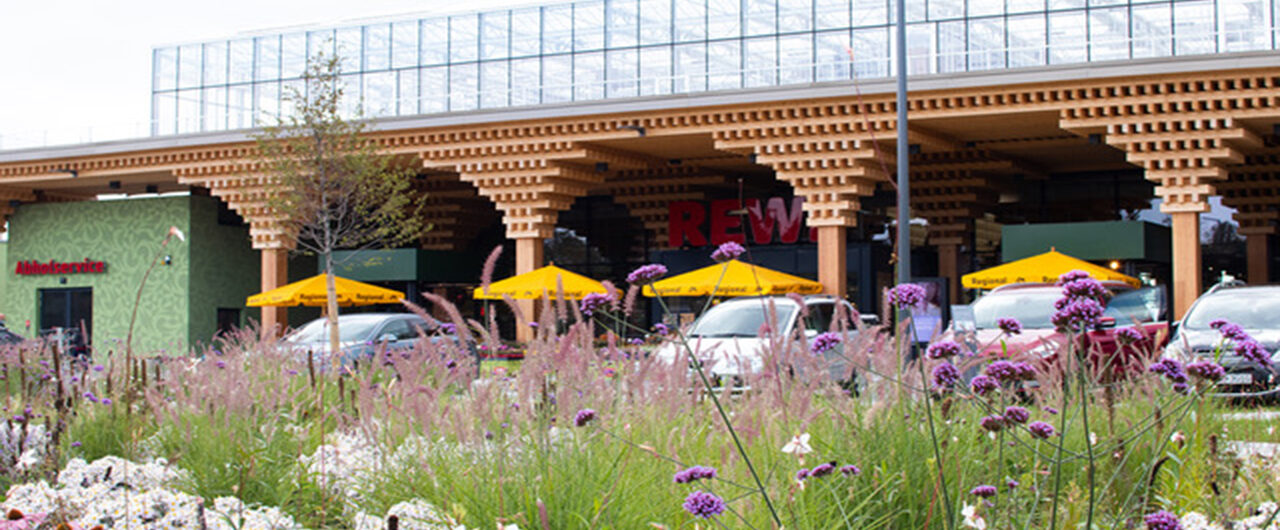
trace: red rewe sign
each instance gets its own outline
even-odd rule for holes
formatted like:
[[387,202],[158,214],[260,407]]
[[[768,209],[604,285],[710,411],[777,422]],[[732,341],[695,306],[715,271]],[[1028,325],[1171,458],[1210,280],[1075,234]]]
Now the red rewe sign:
[[18,261],[15,273],[19,275],[48,275],[94,273],[105,273],[105,262],[86,259],[79,262],[60,262],[53,260],[42,263],[34,260]]
[[[772,197],[762,203],[760,199],[748,199],[744,202],[749,226],[744,229],[741,216],[728,214],[739,207],[738,199],[720,199],[707,203],[692,201],[676,201],[669,203],[669,247],[718,245],[728,242],[746,243],[747,231],[751,233],[754,244],[768,244],[776,242],[787,244],[798,243],[804,224],[803,197],[795,197],[789,201],[780,197]],[[816,240],[816,233],[810,228],[809,241]],[[706,230],[709,223],[709,238]]]

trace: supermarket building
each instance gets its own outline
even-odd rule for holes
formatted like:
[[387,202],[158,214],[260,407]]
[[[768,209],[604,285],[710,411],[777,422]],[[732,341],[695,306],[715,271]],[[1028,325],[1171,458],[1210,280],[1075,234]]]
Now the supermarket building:
[[[508,245],[506,271],[525,272],[550,261],[599,278],[619,278],[633,265],[657,259],[680,269],[704,263],[708,244],[745,240],[764,264],[808,276],[863,306],[879,304],[876,292],[891,280],[891,252],[883,237],[892,216],[896,131],[890,1],[848,0],[587,0],[465,14],[412,16],[340,27],[310,28],[154,49],[152,136],[101,143],[0,150],[0,208],[10,229],[1,301],[14,321],[57,322],[56,305],[75,313],[75,289],[90,288],[98,337],[120,335],[115,317],[133,307],[133,296],[106,284],[118,275],[135,287],[148,259],[127,259],[120,251],[150,255],[169,224],[194,233],[180,255],[170,253],[165,297],[144,301],[149,327],[171,318],[189,341],[204,340],[219,323],[258,317],[270,327],[291,317],[283,309],[246,310],[240,297],[316,270],[287,256],[293,245],[264,201],[262,177],[254,172],[252,131],[283,111],[281,93],[296,86],[307,57],[323,50],[341,55],[351,103],[373,119],[368,137],[385,152],[418,164],[432,231],[417,245],[353,275],[447,294],[476,279],[479,261],[495,243]],[[1169,218],[1165,244],[1120,244],[1083,258],[1132,262],[1171,286],[1179,314],[1206,286],[1201,216],[1220,200],[1248,248],[1238,269],[1253,283],[1276,278],[1276,229],[1280,214],[1280,0],[952,0],[907,4],[912,215],[916,276],[947,278],[955,301],[959,274],[1000,260],[1002,226],[1122,222],[1154,207]],[[20,262],[106,262],[103,273],[18,274]],[[111,194],[157,197],[120,201],[93,200]],[[1109,224],[1090,224],[1078,230],[1108,230]]]

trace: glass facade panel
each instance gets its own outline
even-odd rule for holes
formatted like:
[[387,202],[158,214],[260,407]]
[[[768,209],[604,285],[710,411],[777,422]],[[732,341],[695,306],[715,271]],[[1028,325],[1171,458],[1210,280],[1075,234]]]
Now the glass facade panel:
[[1170,5],[1166,3],[1133,6],[1131,19],[1132,27],[1132,53],[1134,58],[1167,56],[1173,54],[1172,43],[1172,10]]
[[783,36],[778,38],[779,76],[779,83],[783,85],[794,84],[804,84],[812,82],[814,78],[813,35],[808,33]]
[[603,48],[604,40],[604,2],[599,0],[580,2],[574,4],[573,38],[575,51],[584,51],[597,50]]
[[1074,63],[1086,61],[1086,17],[1083,11],[1051,13],[1048,20],[1049,53],[1050,63],[1055,64]]
[[480,107],[485,108],[495,108],[509,106],[509,64],[505,61],[488,61],[480,64]]
[[673,75],[671,58],[672,48],[668,46],[645,47],[640,49],[640,75],[639,96],[669,94],[672,90],[672,79]]
[[707,90],[719,90],[741,88],[742,82],[742,66],[740,41],[736,40],[707,43]]
[[447,64],[449,57],[449,22],[447,18],[422,19],[419,26],[420,44],[419,56],[421,64],[425,66]]
[[745,7],[744,11],[745,25],[744,36],[770,35],[777,33],[777,0],[743,0]]
[[424,114],[441,113],[449,111],[449,76],[448,67],[440,66],[436,67],[421,68],[419,78],[419,111]]
[[[756,87],[777,85],[778,71],[777,42],[776,37],[763,37],[759,38],[745,39],[743,55],[745,70],[742,76],[742,87]],[[716,46],[722,43],[714,43],[711,50],[717,50]],[[715,62],[714,56],[711,61]]]
[[531,58],[515,59],[511,61],[511,105],[516,106],[534,105],[540,103],[541,69],[541,59],[537,57],[529,57]]
[[365,26],[363,36],[363,71],[373,71],[389,69],[391,64],[391,27],[387,24]]
[[254,69],[253,63],[254,55],[254,42],[250,39],[233,40],[229,43],[228,66],[228,83],[236,83],[251,82]]
[[611,0],[607,6],[607,48],[631,47],[636,45],[638,41],[639,23],[638,5],[636,0]]
[[[578,0],[574,2],[419,19],[406,18],[358,26],[301,31],[155,48],[152,56],[153,134],[247,127],[281,112],[281,87],[297,83],[310,55],[341,49],[351,111],[360,102],[369,116],[405,115],[576,101],[889,77],[894,66],[890,0]],[[1141,58],[1279,49],[1280,0],[908,0],[908,63],[912,74],[948,73]]]
[[701,43],[679,45],[675,46],[675,61],[674,65],[675,77],[673,91],[678,92],[694,92],[707,90],[707,46]]
[[416,67],[418,58],[418,21],[395,22],[391,28],[391,67],[398,69]]
[[511,57],[524,57],[535,56],[541,52],[541,10],[537,8],[514,10],[511,16]]
[[479,76],[477,63],[472,63],[450,65],[449,70],[449,111],[471,110],[477,108],[478,104]]
[[494,59],[505,58],[509,56],[510,35],[510,19],[508,11],[493,13],[485,13],[481,15],[480,59]]
[[573,57],[567,54],[544,57],[542,63],[542,103],[550,103],[566,102],[572,100],[573,76]]
[[201,63],[202,53],[202,46],[198,44],[194,45],[184,45],[179,48],[178,73],[178,88],[185,88],[199,87],[201,85],[202,67]]
[[397,106],[397,100],[396,96],[397,82],[396,73],[391,71],[383,71],[364,74],[363,82],[364,110],[366,116],[373,117],[392,116],[396,114]]
[[569,4],[544,7],[542,51],[543,54],[563,53],[573,51],[573,6]]
[[1174,22],[1175,50],[1177,55],[1207,54],[1215,51],[1214,25],[1207,22],[1213,20],[1214,14],[1213,3],[1208,0],[1203,1],[1179,2],[1174,3]]
[[604,98],[604,55],[600,52],[577,54],[573,55],[573,99],[578,101],[600,99]]
[[[344,74],[338,78],[344,92],[344,97],[339,103],[339,114],[348,120],[366,116],[370,113],[369,105],[365,102],[362,75],[358,74]],[[291,110],[283,108],[287,98],[282,97],[282,115],[287,115]],[[287,87],[294,84],[286,81],[282,86]],[[282,95],[290,93],[286,90],[282,91]]]
[[814,22],[816,29],[821,30],[837,29],[846,28],[851,26],[851,9],[850,0],[814,0],[815,18]]
[[227,83],[227,42],[204,44],[203,71],[203,77],[202,84],[206,86],[211,85],[221,85]]
[[640,5],[639,14],[639,43],[643,45],[666,44],[672,42],[672,0],[646,0]]
[[1093,9],[1089,11],[1089,43],[1090,47],[1089,56],[1089,61],[1101,61],[1125,59],[1129,57],[1129,43],[1128,39],[1129,25],[1129,18],[1128,7]]
[[1045,65],[1046,34],[1045,29],[1045,17],[1039,14],[1008,17],[1008,61],[1011,68],[1036,66]]
[[852,58],[847,50],[853,48],[850,32],[846,31],[829,31],[816,34],[815,43],[815,80],[820,82],[825,81],[846,80],[850,78]]
[[448,47],[450,60],[455,62],[462,61],[473,61],[477,59],[478,53],[478,42],[479,36],[478,17],[475,13],[467,15],[456,15],[449,18],[449,34]]
[[[305,33],[297,33],[281,36],[280,49],[277,55],[270,58],[272,65],[277,71],[276,77],[287,78],[301,77],[306,69],[307,61],[306,51],[307,45],[307,37]],[[258,60],[262,61],[263,57],[259,56]]]
[[706,0],[674,0],[674,26],[675,42],[701,41],[707,38],[707,7]]
[[706,0],[707,6],[707,20],[705,24],[707,29],[707,34],[716,39],[733,38],[740,36],[742,32],[741,27],[741,13],[739,0]]
[[153,91],[171,90],[176,88],[177,82],[177,48],[158,48],[153,51]]

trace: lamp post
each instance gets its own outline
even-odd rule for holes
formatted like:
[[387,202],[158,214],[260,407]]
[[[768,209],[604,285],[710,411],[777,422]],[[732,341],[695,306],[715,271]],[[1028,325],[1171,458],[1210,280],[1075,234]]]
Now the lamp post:
[[896,21],[897,85],[896,96],[897,118],[897,250],[897,283],[902,284],[911,282],[910,216],[908,170],[909,154],[907,119],[907,62],[905,0],[896,0]]

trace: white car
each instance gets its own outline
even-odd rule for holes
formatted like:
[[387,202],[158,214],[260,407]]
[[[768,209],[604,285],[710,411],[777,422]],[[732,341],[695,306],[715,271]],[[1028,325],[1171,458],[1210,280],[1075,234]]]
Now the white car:
[[[686,357],[691,349],[695,358],[701,360],[704,370],[719,383],[731,378],[737,388],[744,385],[746,376],[764,371],[767,363],[783,352],[768,352],[769,345],[776,344],[779,350],[788,350],[793,354],[809,355],[810,345],[819,334],[830,330],[838,303],[844,307],[842,314],[849,320],[846,328],[851,335],[857,332],[851,320],[857,313],[849,302],[829,296],[811,296],[802,298],[807,311],[802,311],[799,303],[793,298],[782,296],[734,298],[712,307],[695,321],[686,334],[688,348],[677,339],[669,340],[655,352],[656,358],[670,364]],[[825,366],[833,380],[844,382],[852,380],[852,367],[844,355],[842,343],[822,353],[823,358],[814,364]],[[794,370],[796,365],[789,363],[784,370]]]

